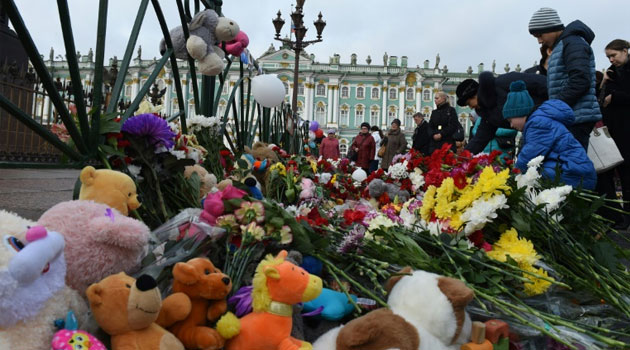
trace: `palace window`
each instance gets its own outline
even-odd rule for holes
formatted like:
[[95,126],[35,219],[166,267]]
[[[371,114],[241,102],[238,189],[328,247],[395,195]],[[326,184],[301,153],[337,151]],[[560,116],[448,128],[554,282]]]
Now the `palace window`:
[[348,122],[349,115],[349,111],[346,107],[346,109],[341,109],[340,113],[340,117],[339,124],[342,126],[348,126],[349,120]]
[[287,82],[283,82],[283,83],[285,90],[285,95],[288,95],[289,93],[289,86]]
[[130,85],[129,85],[125,87],[125,96],[130,97],[131,97],[132,90],[132,86]]
[[325,96],[326,94],[326,92],[325,85],[321,84],[318,84],[316,88],[316,95],[319,96]]
[[411,130],[413,128],[414,124],[413,118],[414,112],[412,111],[406,111],[405,116],[404,124],[407,128],[407,130]]
[[317,120],[320,125],[325,125],[326,121],[326,109],[325,105],[321,104],[318,104],[316,108],[315,116],[316,122]]
[[397,92],[395,88],[393,88],[389,90],[389,99],[396,99],[397,97]]
[[414,100],[414,89],[412,88],[408,88],[406,91],[406,99],[409,100]]
[[347,153],[347,146],[348,148],[347,144],[343,143],[341,143],[339,147],[340,148],[340,152],[342,157],[345,157]]
[[362,87],[358,87],[356,91],[356,98],[360,98],[361,99],[365,97],[364,90],[364,88]]
[[361,123],[365,122],[364,121],[364,110],[361,108],[357,108],[355,112],[355,125],[356,127],[360,127]]
[[299,83],[298,86],[298,95],[303,96],[304,96],[304,85],[303,83]]
[[393,120],[397,118],[397,112],[395,108],[393,108],[388,111],[388,125],[390,125],[393,121]]
[[377,109],[372,109],[370,115],[370,125],[374,126],[378,126],[379,124],[379,110]]
[[454,96],[450,95],[449,98],[449,103],[451,106],[455,106],[455,100]]
[[431,91],[428,89],[424,89],[423,94],[423,100],[426,101],[431,101]]
[[349,96],[349,88],[347,86],[343,86],[345,87],[342,87],[341,92],[341,98],[348,98]]
[[372,87],[371,94],[371,98],[374,99],[378,99],[379,97],[379,88],[375,87],[373,89]]

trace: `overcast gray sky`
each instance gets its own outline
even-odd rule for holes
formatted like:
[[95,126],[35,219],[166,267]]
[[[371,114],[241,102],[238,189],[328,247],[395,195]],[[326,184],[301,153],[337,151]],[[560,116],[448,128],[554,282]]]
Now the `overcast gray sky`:
[[[309,27],[307,39],[315,39],[315,29],[312,24],[321,10],[327,23],[323,35],[324,41],[307,48],[307,52],[316,54],[316,61],[325,62],[335,53],[341,54],[342,62],[349,62],[351,53],[356,53],[361,64],[370,54],[374,64],[381,64],[384,51],[390,55],[409,56],[409,66],[421,65],[426,58],[434,65],[436,54],[440,53],[440,66],[448,65],[450,71],[465,71],[470,64],[475,69],[482,61],[489,70],[492,62],[496,60],[497,72],[502,72],[506,62],[514,69],[518,63],[524,68],[531,66],[539,57],[537,40],[529,34],[527,28],[530,17],[539,7],[551,7],[556,9],[565,25],[576,19],[582,20],[597,34],[593,44],[598,70],[609,66],[604,53],[605,44],[616,38],[630,39],[630,26],[627,21],[630,11],[630,0],[556,0],[552,1],[480,0],[475,1],[451,0],[432,1],[414,0],[307,0],[304,8],[305,20]],[[250,50],[257,58],[273,43],[278,48],[278,42],[273,40],[275,31],[271,21],[280,9],[286,22],[282,35],[288,34],[292,0],[224,0],[223,11],[226,16],[235,20],[250,38]],[[65,53],[56,2],[49,0],[15,0],[40,52],[47,57],[51,46],[55,48],[55,55]],[[106,57],[117,56],[122,58],[138,9],[138,0],[109,0],[109,6]],[[83,54],[95,47],[98,0],[68,0],[77,49]],[[142,46],[143,58],[158,56],[158,44],[162,36],[153,8],[149,5],[138,42]],[[176,2],[162,0],[161,4],[170,28],[179,25]]]

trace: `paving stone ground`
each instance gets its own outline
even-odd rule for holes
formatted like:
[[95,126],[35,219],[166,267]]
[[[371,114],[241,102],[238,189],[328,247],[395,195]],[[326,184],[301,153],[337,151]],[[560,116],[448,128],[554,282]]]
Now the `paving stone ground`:
[[75,183],[81,170],[73,169],[0,169],[0,209],[11,211],[25,218],[32,220],[36,220],[49,208],[60,202],[71,200]]

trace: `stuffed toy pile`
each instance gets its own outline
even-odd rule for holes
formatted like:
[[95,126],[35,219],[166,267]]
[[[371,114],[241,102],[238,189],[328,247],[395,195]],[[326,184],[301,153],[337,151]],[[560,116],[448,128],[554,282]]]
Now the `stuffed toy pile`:
[[462,281],[419,270],[411,272],[410,267],[400,273],[410,273],[410,275],[402,275],[389,280],[387,287],[390,291],[387,302],[391,309],[377,309],[342,326],[333,329],[321,336],[313,345],[313,350],[338,350],[361,349],[384,350],[393,348],[403,350],[457,350],[470,339],[472,322],[464,309],[475,295]]
[[[190,37],[186,40],[181,26],[174,28],[170,33],[171,38],[176,57],[180,59],[188,59],[188,54],[198,61],[199,71],[202,75],[215,76],[221,73],[225,67],[223,61],[224,55],[223,50],[217,46],[222,41],[230,41],[235,39],[240,31],[238,24],[233,20],[223,17],[219,17],[215,11],[208,9],[196,14],[188,26]],[[166,50],[166,45],[163,38],[160,44],[160,52],[163,54]]]
[[[2,237],[3,242],[0,246],[0,349],[28,350],[33,349],[50,349],[55,331],[54,322],[58,319],[63,319],[69,310],[73,310],[80,316],[79,325],[84,328],[88,322],[88,312],[86,304],[80,296],[65,285],[64,239],[62,235],[41,226],[33,226],[28,229],[23,227],[22,235],[16,232],[16,236],[6,235]],[[6,223],[10,226],[8,231],[19,231],[19,223],[27,223],[27,221],[10,212],[0,211],[0,230],[4,231],[1,226]]]

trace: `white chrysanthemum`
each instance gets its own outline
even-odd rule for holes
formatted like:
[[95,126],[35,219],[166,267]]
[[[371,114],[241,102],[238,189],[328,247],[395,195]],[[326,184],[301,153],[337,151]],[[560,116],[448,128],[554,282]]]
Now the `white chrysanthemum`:
[[519,174],[516,176],[517,188],[527,187],[529,188],[533,187],[537,187],[538,183],[538,180],[541,176],[536,167],[528,167],[527,172],[523,174]]
[[211,132],[215,133],[218,132],[219,124],[219,117],[206,117],[202,115],[193,115],[195,116],[188,117],[186,121],[189,128],[190,132],[198,132],[207,129]]
[[411,228],[418,221],[418,217],[413,213],[408,210],[408,201],[403,207],[400,212],[399,216],[403,221],[403,225],[407,228]]
[[402,179],[406,178],[410,175],[407,171],[407,167],[408,161],[406,160],[402,163],[397,163],[389,167],[388,172],[388,174],[391,178],[396,179]]
[[538,168],[543,161],[544,160],[544,156],[540,155],[530,160],[527,164],[528,168]]
[[333,176],[329,173],[322,173],[320,174],[319,175],[319,183],[322,184],[327,184],[330,180],[332,177]]
[[184,151],[180,151],[171,149],[171,150],[168,151],[173,155],[179,160],[180,159],[185,159],[186,157],[186,152]]
[[464,230],[464,234],[468,235],[483,228],[485,224],[497,218],[497,210],[505,208],[508,208],[507,198],[502,194],[491,197],[489,200],[478,199],[473,202],[472,206],[467,209],[461,216],[461,220],[466,223]]
[[386,216],[382,214],[380,214],[375,217],[369,221],[368,226],[368,231],[372,231],[379,228],[387,228],[396,226],[396,224]]
[[421,170],[419,168],[415,168],[413,172],[409,174],[409,177],[412,183],[412,189],[414,192],[420,189],[425,184],[425,180]]
[[561,203],[565,200],[567,195],[573,190],[572,186],[568,185],[564,185],[566,186],[557,187],[545,190],[539,193],[533,200],[534,204],[538,205],[541,204],[545,204],[545,208],[547,212],[551,212],[558,208]]

